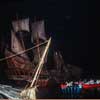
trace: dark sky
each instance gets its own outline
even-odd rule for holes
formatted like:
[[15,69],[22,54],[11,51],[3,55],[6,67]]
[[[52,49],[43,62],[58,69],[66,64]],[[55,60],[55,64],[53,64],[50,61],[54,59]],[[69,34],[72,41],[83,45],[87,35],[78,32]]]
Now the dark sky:
[[32,19],[35,15],[37,18],[44,19],[45,19],[46,23],[46,31],[51,34],[56,45],[61,51],[63,55],[64,59],[66,63],[70,63],[78,65],[89,70],[90,68],[88,64],[88,4],[87,0],[35,0],[37,1],[31,0],[21,0],[17,1],[9,0],[9,2],[4,2],[6,1],[2,0],[0,6],[0,24],[1,36],[5,34],[7,34],[7,29],[9,32],[9,24],[11,20],[15,18],[16,14],[16,13],[20,16],[25,17],[29,16]]

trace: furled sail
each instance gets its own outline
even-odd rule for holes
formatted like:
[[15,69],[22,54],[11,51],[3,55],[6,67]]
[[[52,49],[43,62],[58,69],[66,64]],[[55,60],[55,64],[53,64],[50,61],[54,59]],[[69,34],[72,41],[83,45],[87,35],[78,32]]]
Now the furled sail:
[[[33,46],[31,40],[31,35],[29,27],[29,18],[25,18],[27,19],[19,19],[12,22],[12,27],[15,34],[14,33],[12,37],[16,38],[18,39],[14,41],[17,41],[12,44],[15,44],[16,47],[16,43],[19,44],[19,48],[18,48],[18,44],[16,48],[16,49],[20,49],[19,51],[21,51],[23,48],[23,50],[26,49],[27,49]],[[27,55],[31,61],[32,59],[34,58],[30,56],[34,54],[33,53],[31,50],[29,53],[28,51]],[[25,58],[25,56],[26,54],[23,54]],[[21,47],[20,45],[21,43]],[[14,51],[16,51],[15,49]],[[19,43],[18,42],[19,40]]]
[[22,30],[30,32],[29,31],[29,18],[24,19],[18,20],[12,22],[12,25],[14,32],[22,31]]
[[[23,80],[23,77],[20,75],[23,75],[27,72],[31,73],[30,72],[26,70],[31,70],[32,72],[31,68],[32,70],[32,64],[29,57],[27,52],[25,53],[23,53],[19,55],[16,55],[23,51],[31,47],[27,47],[25,44],[30,41],[29,40],[29,39],[25,39],[28,38],[29,38],[30,33],[29,32],[29,19],[23,19],[21,20],[13,21],[12,24],[13,30],[11,32],[11,48],[10,52],[8,49],[5,49],[5,56],[7,57],[15,55],[17,56],[12,57],[9,59],[7,59],[8,68],[7,68],[6,72],[8,73],[8,77],[12,79],[16,79],[17,77],[19,80],[20,76]],[[31,40],[31,37],[30,39]]]
[[[16,35],[12,30],[11,33],[11,49],[14,53],[18,53],[24,50],[25,50],[24,45],[21,44],[18,39]],[[26,54],[22,54],[20,55],[28,60],[29,59],[27,55]]]
[[[43,21],[38,21],[33,23],[32,26],[32,34],[31,38],[32,42],[36,44],[36,45],[46,40],[47,39],[46,36],[45,32],[44,21],[42,20]],[[40,58],[43,53],[45,46],[45,45],[42,46],[35,49],[34,49],[33,53],[34,51],[34,63],[37,64],[38,64]],[[45,59],[45,63],[47,58],[47,56]],[[41,42],[41,40],[42,40],[42,41]]]
[[37,38],[44,40],[46,40],[45,30],[44,21],[44,20],[40,21],[39,21],[32,23],[32,38],[31,39],[32,41],[37,40]]

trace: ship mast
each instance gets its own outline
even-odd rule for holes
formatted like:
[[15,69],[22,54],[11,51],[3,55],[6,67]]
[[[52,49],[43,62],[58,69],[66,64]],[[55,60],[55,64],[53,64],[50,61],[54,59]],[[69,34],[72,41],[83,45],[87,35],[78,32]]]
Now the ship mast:
[[[19,30],[21,30],[20,24],[18,16],[18,14],[16,14],[17,22]],[[25,51],[25,47],[24,42],[22,38],[22,34],[20,34],[21,38],[22,45]],[[22,32],[20,31],[19,31],[20,33]]]
[[[41,43],[41,39],[43,41],[47,40],[45,34],[44,21],[45,20],[37,21],[36,22],[36,18],[34,18],[34,22],[32,24],[32,36],[31,37],[33,44],[37,45]],[[34,53],[34,63],[37,65],[43,52],[45,47],[43,45],[42,47],[38,47],[33,51]],[[45,60],[46,60],[46,59],[45,58]]]
[[[39,33],[37,31],[36,36],[37,34],[36,38],[37,37],[36,41],[36,45],[40,44],[39,43]],[[39,61],[41,56],[40,53],[40,47],[38,45],[37,49],[38,55]],[[34,17],[34,23],[36,21],[36,17]]]

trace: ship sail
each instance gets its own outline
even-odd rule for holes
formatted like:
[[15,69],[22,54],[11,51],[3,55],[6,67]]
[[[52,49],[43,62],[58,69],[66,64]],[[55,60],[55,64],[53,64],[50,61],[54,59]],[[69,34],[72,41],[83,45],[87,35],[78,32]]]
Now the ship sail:
[[[33,23],[32,24],[32,33],[31,40],[33,43],[37,45],[38,44],[46,40],[47,40],[45,32],[44,21],[44,20],[40,21],[37,21]],[[40,58],[43,53],[45,46],[40,46],[42,47],[39,47],[35,49],[34,49],[33,53],[34,51],[34,63],[37,64],[38,64]],[[45,63],[47,58],[47,56],[45,59]]]
[[[16,36],[16,35],[12,30],[11,32],[11,49],[14,53],[18,53],[26,49],[23,47],[25,46],[21,45],[21,44]],[[29,59],[27,55],[25,54],[21,54],[21,56],[27,59]]]
[[[13,30],[11,32],[11,50],[5,49],[5,56],[7,57],[18,54],[19,53],[25,50],[26,49],[27,49],[25,45],[24,38],[26,35],[30,35],[28,34],[29,32],[29,19],[23,19],[21,20],[14,21],[12,22]],[[9,59],[7,59],[7,61],[8,67],[7,72],[11,72],[7,74],[10,76],[8,77],[12,77],[12,75],[14,79],[15,78],[17,74],[18,75],[24,74],[22,72],[24,71],[25,74],[25,70],[28,70],[31,68],[32,70],[32,64],[27,53],[23,53],[21,54],[16,56]],[[16,74],[16,72],[17,68],[19,71],[18,70]],[[23,68],[24,70],[22,70]]]
[[12,22],[12,25],[14,32],[22,31],[22,30],[30,32],[28,31],[30,31],[29,28],[29,18],[24,19],[18,20]]
[[[45,31],[44,20],[40,21],[39,21],[32,23],[32,38],[31,39],[33,43],[35,39],[36,41],[38,38],[43,40],[47,40],[46,39]],[[37,34],[38,34],[38,35],[37,36]]]

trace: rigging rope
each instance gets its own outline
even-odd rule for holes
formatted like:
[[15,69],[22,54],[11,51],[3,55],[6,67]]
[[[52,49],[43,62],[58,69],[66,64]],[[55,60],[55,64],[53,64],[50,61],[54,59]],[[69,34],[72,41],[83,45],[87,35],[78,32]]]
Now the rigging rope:
[[44,63],[44,59],[46,55],[49,48],[51,42],[51,38],[49,38],[48,42],[44,51],[44,53],[43,53],[39,63],[38,66],[37,70],[33,78],[32,82],[30,86],[31,88],[33,86],[36,80],[39,76],[38,73],[39,75],[41,71]]
[[46,41],[37,45],[25,50],[13,55],[6,57],[0,59],[0,61],[3,61],[17,56],[27,52],[38,47],[43,45],[47,43],[48,41],[47,39]]

